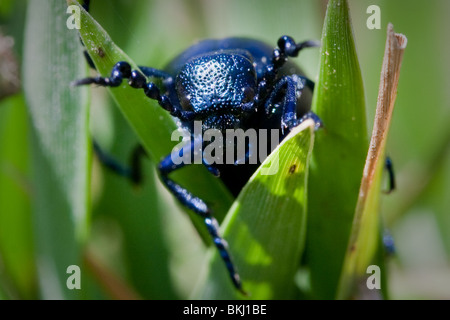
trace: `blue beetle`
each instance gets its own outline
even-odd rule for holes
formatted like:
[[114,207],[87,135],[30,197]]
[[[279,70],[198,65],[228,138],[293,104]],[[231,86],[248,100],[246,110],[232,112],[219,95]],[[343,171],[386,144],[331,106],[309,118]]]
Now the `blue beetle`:
[[[180,121],[181,125],[192,132],[194,121],[202,121],[202,132],[210,129],[215,129],[223,132],[228,129],[274,129],[280,131],[280,142],[290,130],[307,118],[312,118],[318,128],[321,124],[320,119],[309,110],[309,101],[303,101],[302,94],[305,88],[309,88],[309,100],[315,84],[303,75],[300,69],[287,58],[296,57],[303,48],[319,46],[316,41],[308,41],[297,43],[290,36],[281,36],[275,49],[261,41],[245,38],[229,38],[218,40],[203,40],[190,47],[175,58],[162,70],[141,66],[137,70],[133,70],[127,61],[116,62],[109,77],[91,77],[78,80],[74,84],[81,85],[95,84],[107,87],[118,87],[125,78],[131,87],[142,90],[147,97],[157,101],[159,105]],[[161,180],[170,191],[182,204],[202,217],[215,245],[219,251],[235,287],[244,293],[239,275],[231,259],[227,243],[218,233],[219,226],[205,202],[169,178],[170,173],[184,166],[184,162],[176,165],[169,154],[158,166]],[[233,194],[237,195],[249,178],[264,159],[260,159],[256,164],[211,164],[203,162],[210,172],[220,177]],[[95,145],[94,146],[101,159],[114,170],[124,172]],[[132,180],[140,181],[138,166],[134,165],[129,175]],[[186,150],[193,153],[199,138],[193,136]],[[133,158],[133,164],[137,163],[137,158],[144,153],[141,148]],[[199,141],[203,148],[208,144],[204,141]]]

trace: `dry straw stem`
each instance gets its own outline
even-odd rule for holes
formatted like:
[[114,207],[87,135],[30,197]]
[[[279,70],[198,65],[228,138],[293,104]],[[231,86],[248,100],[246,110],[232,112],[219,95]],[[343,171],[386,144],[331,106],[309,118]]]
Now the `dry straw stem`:
[[389,23],[388,26],[385,53],[382,67],[375,120],[368,154],[364,170],[364,173],[360,190],[363,194],[360,193],[359,204],[363,198],[362,195],[366,194],[367,186],[370,186],[376,170],[377,164],[384,149],[395,102],[400,71],[403,54],[407,44],[407,39],[404,35],[395,33],[393,29],[393,25]]
[[381,73],[380,84],[377,102],[377,106],[372,135],[363,173],[354,219],[342,275],[339,298],[346,298],[346,295],[351,289],[353,281],[357,278],[357,271],[358,259],[361,259],[361,242],[363,221],[374,221],[373,217],[369,218],[368,215],[377,215],[377,211],[367,207],[373,202],[374,196],[380,190],[375,190],[377,177],[384,166],[384,152],[386,141],[396,97],[400,71],[403,54],[407,44],[407,39],[404,35],[395,33],[392,24],[388,24],[386,46]]

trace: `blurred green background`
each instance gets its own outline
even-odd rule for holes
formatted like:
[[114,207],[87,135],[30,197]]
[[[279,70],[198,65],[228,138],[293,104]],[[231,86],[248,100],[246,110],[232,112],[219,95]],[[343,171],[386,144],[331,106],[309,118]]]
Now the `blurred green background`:
[[[81,55],[82,50],[75,30],[67,30],[65,4],[61,6],[59,26],[74,42],[63,51],[74,55],[64,61],[57,53],[43,58],[34,50],[45,45],[38,36],[31,40],[28,26],[33,19],[46,19],[29,8],[44,6],[45,0],[0,0],[0,299],[81,298],[89,299],[132,298],[181,299],[189,297],[200,272],[206,249],[192,224],[154,177],[150,164],[146,163],[146,185],[139,190],[133,189],[128,182],[104,170],[89,154],[73,153],[84,167],[65,175],[65,166],[74,159],[61,159],[63,164],[48,163],[45,153],[53,144],[41,146],[34,132],[39,123],[30,121],[30,113],[38,111],[40,101],[29,94],[25,97],[23,87],[39,90],[47,78],[62,86],[88,73]],[[395,31],[405,34],[408,40],[401,71],[397,100],[388,141],[387,153],[393,160],[397,178],[397,191],[381,198],[383,222],[396,242],[396,253],[388,263],[390,298],[395,299],[450,299],[450,198],[450,90],[450,45],[448,39],[450,3],[444,0],[420,1],[393,0],[387,1],[349,0],[355,39],[365,87],[369,131],[373,122],[388,21],[393,23]],[[292,1],[246,0],[219,1],[215,0],[161,1],[92,0],[92,14],[126,53],[138,64],[161,68],[172,58],[195,41],[206,37],[249,36],[274,44],[280,35],[289,34],[297,40],[320,38],[327,1],[303,0]],[[105,148],[125,162],[137,140],[103,89],[93,89],[90,125],[93,134]],[[62,74],[33,74],[33,59],[49,59],[56,64],[66,61],[68,70],[60,69]],[[319,51],[309,50],[302,53],[298,63],[312,80],[317,77]],[[65,280],[69,275],[61,266],[80,265],[83,271],[82,290],[67,290]],[[374,4],[381,8],[381,30],[368,30],[366,23],[368,18],[367,7]],[[67,136],[67,143],[87,144],[90,134],[81,122],[72,126],[81,134],[76,137]],[[65,185],[58,186],[46,169],[55,167],[64,177]],[[71,91],[67,94],[80,94],[80,107],[85,106],[89,94],[85,91]],[[57,114],[44,114],[42,120],[57,121]],[[42,194],[55,197],[51,203],[42,201]],[[69,211],[54,215],[48,212],[65,208]],[[92,175],[78,176],[92,166]],[[71,147],[53,145],[57,150]],[[73,189],[73,193],[60,191]]]

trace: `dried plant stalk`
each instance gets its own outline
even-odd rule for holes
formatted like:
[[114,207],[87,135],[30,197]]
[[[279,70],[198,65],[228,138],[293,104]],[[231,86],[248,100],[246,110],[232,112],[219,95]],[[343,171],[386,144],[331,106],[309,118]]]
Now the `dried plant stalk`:
[[[363,188],[372,182],[376,170],[377,164],[384,149],[387,135],[397,94],[397,89],[400,71],[401,63],[407,43],[407,39],[404,35],[395,33],[393,29],[393,25],[389,23],[388,27],[385,53],[382,68],[380,82],[375,119],[369,151],[366,162],[360,191],[364,192],[368,188]],[[361,194],[359,199],[358,204],[361,202]]]
[[371,222],[378,221],[378,210],[374,210],[371,206],[378,201],[379,188],[379,180],[377,181],[381,175],[385,160],[384,155],[385,146],[397,93],[400,70],[403,54],[407,44],[407,39],[404,35],[395,33],[392,24],[388,24],[386,45],[381,74],[376,113],[372,135],[364,169],[350,237],[342,272],[338,294],[338,298],[344,299],[349,298],[352,291],[356,288],[358,277],[362,271],[357,267],[369,263],[370,254],[361,250],[370,250],[367,248],[362,248],[363,244],[367,245],[369,237],[376,237],[376,225],[369,225]]

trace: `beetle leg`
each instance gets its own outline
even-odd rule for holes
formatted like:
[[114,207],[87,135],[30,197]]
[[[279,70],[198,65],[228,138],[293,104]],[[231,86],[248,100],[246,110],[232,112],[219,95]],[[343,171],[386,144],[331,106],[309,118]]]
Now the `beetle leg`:
[[[177,155],[173,154],[170,154],[161,161],[158,167],[161,179],[168,188],[176,197],[181,203],[198,214],[201,215],[209,215],[210,211],[205,202],[201,199],[195,196],[182,187],[176,184],[167,177],[172,172],[192,163],[191,160],[195,158],[195,152],[198,151],[199,147],[203,148],[201,137],[187,142],[186,143],[181,150],[179,150]],[[202,160],[203,165],[207,167],[210,172],[217,176],[220,174],[216,168]],[[188,161],[185,161],[184,152],[189,153]],[[174,162],[175,157],[178,161]]]
[[140,72],[141,70],[143,74],[148,77],[152,77],[164,79],[169,79],[172,77],[169,74],[161,70],[149,67],[143,66],[139,66]]
[[272,113],[273,108],[281,108],[281,126],[282,134],[284,134],[284,129],[292,130],[291,129],[297,126],[306,119],[310,118],[314,120],[317,129],[322,126],[322,123],[318,116],[312,112],[308,112],[299,119],[297,119],[297,101],[303,90],[308,83],[308,79],[302,76],[296,75],[286,76],[277,82],[267,101],[265,107],[267,115],[268,114]]
[[311,119],[314,121],[315,125],[315,130],[319,130],[318,129],[323,127],[323,125],[322,121],[319,117],[318,115],[311,111],[310,111],[305,114],[299,119],[298,119],[296,124],[294,125],[296,126],[298,125],[307,119]]
[[392,160],[387,156],[385,160],[385,167],[388,173],[389,179],[389,189],[384,192],[387,194],[388,194],[395,190],[396,186],[396,183],[394,170]]
[[82,6],[87,12],[89,12],[90,4],[90,0],[84,0]]
[[[243,293],[242,286],[239,275],[231,259],[227,242],[219,235],[219,225],[217,221],[212,215],[206,203],[201,199],[197,197],[187,190],[169,178],[168,175],[172,172],[181,168],[188,164],[183,161],[175,163],[174,162],[172,153],[161,161],[158,168],[162,181],[168,189],[178,200],[182,204],[202,217],[214,244],[218,250],[221,257],[224,262],[234,286]],[[193,139],[187,142],[178,155],[178,156],[183,157],[183,152],[189,152],[192,160],[193,158],[197,143],[202,143],[200,139]],[[211,172],[218,172],[217,169],[210,169]],[[203,163],[206,167],[212,167],[204,162]]]
[[141,145],[137,145],[133,150],[130,158],[129,167],[125,166],[110,155],[103,151],[97,142],[94,139],[93,144],[93,149],[99,160],[103,165],[115,173],[126,178],[130,179],[133,184],[138,185],[142,184],[142,177],[141,160],[142,156],[146,155],[145,151]]
[[142,168],[142,161],[141,161],[143,156],[147,156],[147,154],[144,148],[141,144],[138,144],[133,150],[130,157],[130,178],[133,183],[138,186],[142,184],[143,179]]
[[155,83],[151,82],[147,82],[146,76],[137,70],[132,70],[130,64],[124,61],[119,61],[112,69],[110,77],[90,77],[78,80],[73,83],[75,85],[84,85],[95,84],[106,87],[119,87],[124,79],[128,79],[128,84],[132,87],[138,89],[143,89],[146,96],[153,100],[157,100],[160,106],[167,110],[171,115],[176,117],[183,121],[190,121],[194,120],[195,114],[193,111],[187,111],[183,110],[178,106],[172,104],[168,96],[161,94],[159,89]]
[[[297,115],[297,100],[298,96],[302,91],[305,85],[303,79],[299,78],[294,78],[294,76],[285,76],[278,81],[275,86],[266,102],[265,107],[266,113],[268,114],[272,113],[273,108],[282,108],[281,127],[282,130],[289,128],[290,129],[296,125]],[[277,103],[280,101],[282,103]]]
[[382,236],[382,241],[385,253],[387,254],[385,255],[391,256],[395,255],[396,251],[396,248],[394,239],[392,235],[388,229],[384,229]]

